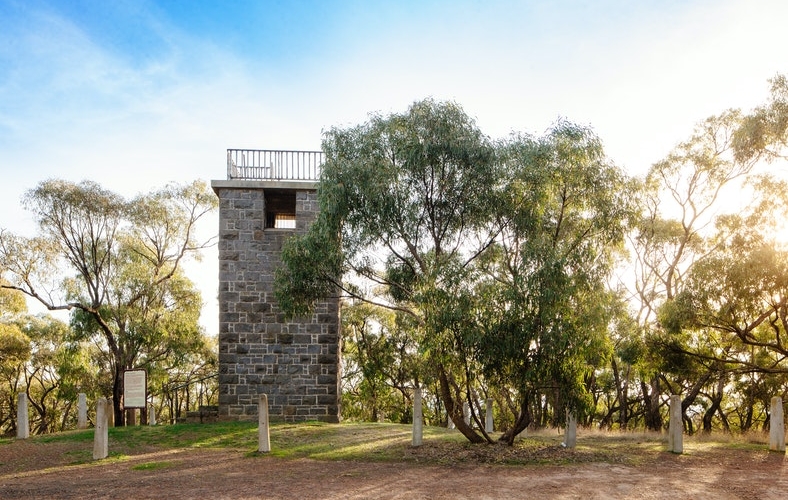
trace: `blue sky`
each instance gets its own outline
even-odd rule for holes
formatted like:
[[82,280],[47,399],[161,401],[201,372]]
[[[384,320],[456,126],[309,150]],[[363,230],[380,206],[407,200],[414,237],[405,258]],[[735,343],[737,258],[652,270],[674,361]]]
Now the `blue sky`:
[[[488,135],[499,138],[513,131],[541,133],[560,117],[592,126],[603,140],[610,158],[636,176],[643,173],[689,133],[696,122],[731,107],[749,108],[764,101],[768,93],[768,78],[788,71],[785,33],[788,3],[780,0],[594,1],[208,1],[88,1],[0,0],[0,228],[30,234],[30,217],[18,206],[21,195],[46,178],[90,179],[128,196],[174,181],[223,179],[226,148],[318,149],[323,129],[360,123],[371,112],[403,111],[413,101],[427,97],[458,101]],[[189,271],[202,289],[206,307],[202,321],[208,332],[215,332],[218,324],[216,252],[212,251]],[[219,223],[213,218],[204,227],[205,234],[214,234]]]

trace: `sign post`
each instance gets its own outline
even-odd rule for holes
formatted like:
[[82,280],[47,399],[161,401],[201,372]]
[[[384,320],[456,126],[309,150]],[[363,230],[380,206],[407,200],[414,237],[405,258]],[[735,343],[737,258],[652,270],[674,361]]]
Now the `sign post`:
[[125,410],[132,409],[145,409],[147,402],[147,374],[145,370],[126,370],[124,373],[124,397],[123,406]]

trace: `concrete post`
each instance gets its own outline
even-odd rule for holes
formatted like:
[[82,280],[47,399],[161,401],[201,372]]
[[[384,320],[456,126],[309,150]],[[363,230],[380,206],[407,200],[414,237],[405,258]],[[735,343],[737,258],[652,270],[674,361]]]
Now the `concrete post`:
[[470,426],[471,423],[470,406],[468,402],[464,402],[466,403],[463,403],[463,417],[465,424]]
[[486,412],[485,421],[485,432],[489,433],[493,432],[494,428],[493,415],[493,399],[487,399],[485,403],[485,414]]
[[269,422],[268,399],[266,393],[259,396],[258,407],[258,451],[266,453],[271,451],[270,443]]
[[781,397],[772,397],[771,401],[770,418],[770,430],[769,447],[770,451],[785,452],[785,428],[783,406]]
[[577,423],[576,416],[571,412],[567,412],[565,438],[564,444],[566,448],[576,448],[576,438],[577,428],[576,430]]
[[422,401],[422,393],[421,388],[416,388],[414,395],[413,420],[412,439],[412,446],[417,447],[422,445],[423,439],[423,424]]
[[155,406],[151,405],[148,412],[149,424],[151,426],[155,426],[156,424],[156,413]]
[[681,395],[671,395],[670,400],[670,414],[669,421],[668,444],[669,451],[678,454],[683,454],[683,426],[681,404]]
[[87,401],[85,393],[78,393],[78,416],[77,429],[87,429]]
[[105,398],[98,398],[96,405],[96,418],[94,434],[93,459],[96,460],[103,459],[108,457],[108,434],[107,401]]
[[29,427],[28,404],[27,393],[18,393],[17,414],[17,439],[25,439],[29,438]]

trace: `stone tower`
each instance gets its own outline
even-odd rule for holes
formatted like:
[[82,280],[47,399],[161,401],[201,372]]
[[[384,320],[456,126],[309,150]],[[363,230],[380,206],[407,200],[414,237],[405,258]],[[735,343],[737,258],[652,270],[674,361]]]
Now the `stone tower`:
[[270,418],[288,421],[318,420],[337,423],[340,417],[339,330],[339,299],[330,299],[318,304],[310,317],[285,323],[273,295],[274,272],[281,263],[282,245],[288,237],[305,232],[318,213],[316,191],[319,169],[323,156],[321,152],[274,151],[266,150],[227,150],[227,180],[212,180],[212,188],[220,200],[219,225],[219,418],[225,420],[252,420],[257,418],[257,404],[260,394],[268,394]]

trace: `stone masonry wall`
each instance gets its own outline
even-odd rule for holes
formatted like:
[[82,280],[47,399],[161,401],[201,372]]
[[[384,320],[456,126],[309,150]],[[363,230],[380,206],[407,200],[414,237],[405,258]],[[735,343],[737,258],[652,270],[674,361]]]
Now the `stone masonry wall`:
[[339,307],[336,299],[318,304],[310,318],[304,318],[302,322],[284,323],[273,296],[274,270],[282,263],[280,258],[283,241],[295,233],[303,233],[316,216],[318,205],[315,190],[297,190],[296,195],[296,230],[264,229],[265,211],[263,189],[217,187],[216,182],[213,187],[220,200],[219,262],[220,268],[219,303],[220,308],[219,359],[219,418],[226,420],[256,420],[258,395],[264,393],[268,395],[270,417],[275,420],[295,421],[318,420],[338,423],[340,414],[339,369]]

